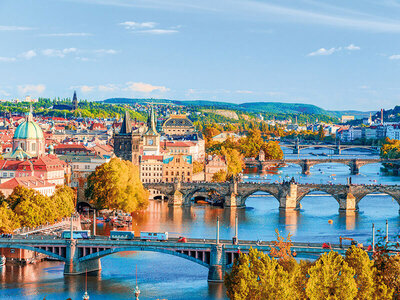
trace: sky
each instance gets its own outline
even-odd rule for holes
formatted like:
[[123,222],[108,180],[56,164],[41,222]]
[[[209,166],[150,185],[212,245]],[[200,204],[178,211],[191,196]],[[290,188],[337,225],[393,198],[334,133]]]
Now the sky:
[[0,99],[22,98],[28,95],[35,97],[72,97],[73,91],[77,90],[78,98],[96,101],[114,97],[145,98],[164,98],[176,100],[207,100],[237,103],[265,101],[313,104],[329,110],[355,109],[364,111],[390,108],[400,103],[400,0],[294,0],[238,0],[4,0],[0,0]]

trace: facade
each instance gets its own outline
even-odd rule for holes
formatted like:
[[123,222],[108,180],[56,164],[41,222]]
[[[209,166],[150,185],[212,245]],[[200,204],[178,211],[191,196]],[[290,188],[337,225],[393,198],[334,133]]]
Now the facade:
[[195,130],[193,123],[184,115],[173,115],[165,121],[163,125],[163,132],[167,135],[183,135],[194,132]]
[[141,157],[140,164],[140,176],[141,180],[143,183],[147,183],[162,182],[163,176],[163,156],[159,156],[153,155],[147,156],[145,155]]
[[23,186],[30,189],[37,191],[43,195],[47,196],[51,196],[55,193],[56,184],[50,183],[47,181],[39,178],[35,176],[29,176],[27,177],[16,177],[5,182],[0,185],[0,191],[7,197],[12,193],[15,187],[19,186]]
[[391,125],[387,126],[386,131],[386,136],[391,139],[393,139],[400,140],[400,125],[398,124],[394,125]]
[[223,132],[211,138],[212,141],[217,142],[223,142],[229,138],[230,139],[234,141],[236,141],[240,139],[241,137],[237,134],[233,132]]
[[221,170],[222,170],[226,172],[228,171],[228,167],[226,162],[223,156],[217,155],[212,155],[214,156],[210,156],[206,159],[205,172],[205,180],[208,181],[212,181],[212,179],[213,175]]
[[193,170],[192,157],[189,155],[177,155],[173,156],[165,156],[163,160],[163,182],[171,183],[178,179],[182,181],[188,182],[192,181]]

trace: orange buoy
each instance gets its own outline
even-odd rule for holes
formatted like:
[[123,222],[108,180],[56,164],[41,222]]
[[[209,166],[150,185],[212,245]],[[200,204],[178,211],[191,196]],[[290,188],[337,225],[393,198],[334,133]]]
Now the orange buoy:
[[333,224],[333,220],[329,219],[331,220],[328,220],[329,225],[330,224]]

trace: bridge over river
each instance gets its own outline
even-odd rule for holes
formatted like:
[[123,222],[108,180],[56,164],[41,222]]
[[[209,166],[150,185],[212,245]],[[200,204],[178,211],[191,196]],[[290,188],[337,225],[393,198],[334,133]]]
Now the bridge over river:
[[382,193],[387,194],[394,198],[400,204],[400,186],[396,185],[343,185],[339,184],[335,185],[331,184],[300,184],[295,182],[277,183],[261,183],[239,182],[236,181],[219,183],[215,182],[180,182],[179,180],[173,183],[144,183],[145,188],[150,189],[157,190],[168,197],[168,202],[170,206],[190,205],[192,199],[196,193],[213,193],[219,195],[223,200],[224,207],[244,207],[248,198],[256,192],[264,192],[273,196],[279,203],[279,208],[283,210],[296,210],[300,208],[301,200],[310,193],[317,191],[326,193],[332,196],[339,204],[339,210],[346,211],[353,211],[358,209],[358,204],[366,195],[371,194]]
[[310,167],[320,164],[332,163],[336,163],[343,164],[349,166],[351,175],[355,175],[359,174],[360,168],[365,165],[370,164],[378,163],[383,164],[394,164],[400,167],[400,159],[353,159],[331,158],[325,159],[293,159],[271,160],[255,160],[245,159],[245,164],[247,168],[256,167],[261,171],[267,169],[272,165],[289,164],[296,164],[300,166],[302,170],[302,174],[310,174]]
[[282,142],[281,141],[280,146],[293,150],[293,154],[300,154],[301,149],[328,149],[333,150],[335,155],[340,155],[343,150],[363,150],[368,151],[374,154],[378,154],[380,150],[380,145],[375,146],[361,145],[354,145],[340,144],[340,142],[333,144],[326,144],[322,143],[312,144],[301,144],[297,139],[294,143]]
[[[32,237],[20,236],[15,236],[10,239],[0,239],[0,248],[6,248],[25,249],[41,253],[58,260],[64,262],[64,275],[75,275],[93,271],[97,271],[101,269],[101,263],[100,259],[105,256],[124,251],[148,251],[157,252],[180,257],[199,264],[209,269],[208,280],[214,282],[222,282],[224,277],[225,272],[231,268],[234,260],[238,256],[240,252],[248,252],[251,247],[266,252],[270,251],[272,242],[261,242],[240,240],[237,244],[233,244],[232,241],[219,239],[219,232],[217,229],[217,237],[215,240],[209,239],[187,239],[186,243],[178,242],[178,239],[171,238],[167,241],[143,241],[139,239],[131,240],[111,240],[107,237],[103,236],[96,236],[95,238],[84,240],[78,240],[62,239],[55,236],[36,236]],[[296,251],[298,255],[312,254],[318,255],[331,250],[322,248],[322,244],[308,243],[294,243],[292,250]],[[348,246],[332,245],[332,249],[339,253],[344,254]]]

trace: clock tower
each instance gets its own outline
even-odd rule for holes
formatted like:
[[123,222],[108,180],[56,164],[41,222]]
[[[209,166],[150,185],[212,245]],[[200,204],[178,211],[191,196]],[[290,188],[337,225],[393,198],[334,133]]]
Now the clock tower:
[[155,114],[153,106],[151,106],[150,113],[148,117],[147,124],[147,131],[144,133],[143,138],[143,154],[146,155],[159,155],[160,141],[160,136],[157,132],[156,127],[156,121]]

